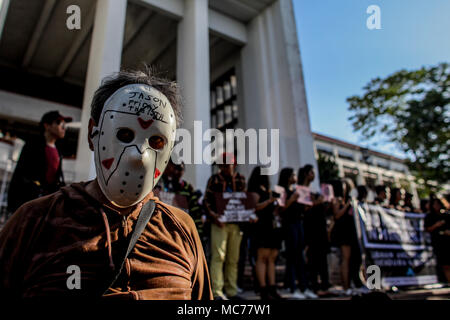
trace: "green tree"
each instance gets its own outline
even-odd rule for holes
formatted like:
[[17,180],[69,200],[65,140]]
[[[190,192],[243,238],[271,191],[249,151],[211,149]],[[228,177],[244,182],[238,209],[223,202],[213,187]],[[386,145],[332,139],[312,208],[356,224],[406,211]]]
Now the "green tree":
[[330,181],[339,179],[339,174],[338,167],[334,160],[327,156],[321,155],[319,152],[319,155],[317,159],[317,163],[319,172],[319,177],[321,182],[324,183],[330,182]]
[[436,66],[426,67],[413,71],[401,70],[383,79],[379,78],[373,79],[365,86],[363,95],[349,97],[346,101],[350,104],[349,110],[352,114],[350,120],[355,131],[361,133],[366,140],[370,140],[374,137],[383,137],[394,143],[409,156],[407,162],[412,173],[425,181],[432,180],[441,183],[449,181],[450,119],[450,64],[442,63]]

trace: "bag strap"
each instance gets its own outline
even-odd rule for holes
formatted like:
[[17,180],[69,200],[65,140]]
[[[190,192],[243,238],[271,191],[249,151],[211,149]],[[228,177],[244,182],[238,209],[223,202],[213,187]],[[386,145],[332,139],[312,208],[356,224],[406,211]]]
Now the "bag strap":
[[149,200],[142,208],[139,215],[138,219],[130,239],[127,250],[123,258],[119,269],[116,273],[113,280],[109,286],[108,286],[103,294],[107,292],[109,288],[111,288],[117,280],[122,271],[125,261],[133,249],[137,241],[141,235],[154,212],[156,206],[154,200]]

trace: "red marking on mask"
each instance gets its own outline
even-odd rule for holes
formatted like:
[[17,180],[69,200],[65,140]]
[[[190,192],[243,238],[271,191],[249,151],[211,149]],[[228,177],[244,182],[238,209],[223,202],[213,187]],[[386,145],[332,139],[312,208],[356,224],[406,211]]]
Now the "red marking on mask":
[[139,123],[143,129],[147,129],[150,125],[151,126],[154,120],[152,119],[146,121],[139,117],[138,120]]
[[160,172],[157,167],[155,170],[154,179],[155,177],[155,179],[159,177],[161,173]]
[[106,159],[102,161],[102,165],[107,169],[109,170],[114,160],[114,158],[109,158],[111,159]]

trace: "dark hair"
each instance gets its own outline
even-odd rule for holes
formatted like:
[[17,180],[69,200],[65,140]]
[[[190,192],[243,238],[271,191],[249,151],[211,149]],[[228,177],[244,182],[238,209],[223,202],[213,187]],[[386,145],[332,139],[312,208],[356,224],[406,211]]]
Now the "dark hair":
[[345,200],[343,201],[348,201],[350,197],[350,186],[348,182],[344,180],[331,180],[330,183],[333,187],[334,195],[336,197],[341,197]]
[[427,205],[429,204],[429,200],[427,199],[421,199],[420,202],[420,208],[423,213],[425,213],[427,210]]
[[386,192],[386,186],[382,185],[378,185],[375,187],[375,191],[378,196],[381,192],[384,192],[382,191]]
[[358,185],[360,186],[357,186],[358,197],[358,201],[362,202],[366,201],[368,195],[368,191],[366,187],[362,185]]
[[435,195],[431,195],[430,198],[429,207],[429,211],[432,213],[440,213],[434,211],[434,203],[437,202],[440,204],[442,210],[445,206],[441,199],[437,198]]
[[392,205],[396,205],[399,203],[396,203],[397,199],[396,198],[398,192],[401,192],[401,189],[399,188],[392,188],[391,191],[389,203]]
[[297,180],[299,185],[303,185],[305,181],[306,177],[311,170],[313,170],[313,166],[309,164],[306,164],[306,165],[300,168],[298,172],[298,175]]
[[291,176],[294,172],[293,168],[287,167],[289,168],[283,168],[280,172],[278,184],[279,186],[284,187],[288,192],[289,186],[289,180]]
[[156,89],[166,96],[172,107],[176,120],[177,127],[179,127],[182,121],[181,108],[182,110],[182,104],[180,92],[178,85],[174,82],[163,78],[158,77],[153,73],[157,73],[151,68],[146,66],[143,70],[126,70],[115,73],[112,75],[104,78],[100,86],[96,91],[92,100],[91,107],[91,116],[97,125],[105,103],[116,91],[125,86],[132,84],[142,84],[150,86]]
[[250,177],[248,182],[248,186],[247,190],[250,192],[255,192],[259,191],[261,186],[265,187],[266,191],[270,191],[270,183],[269,179],[267,175],[261,175],[261,168],[262,167],[258,166],[253,169],[253,170]]

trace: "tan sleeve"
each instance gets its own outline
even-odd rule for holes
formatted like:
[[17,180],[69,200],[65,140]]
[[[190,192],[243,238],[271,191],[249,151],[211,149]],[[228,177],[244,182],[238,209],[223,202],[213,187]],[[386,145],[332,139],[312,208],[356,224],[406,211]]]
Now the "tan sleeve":
[[26,254],[31,248],[32,240],[38,232],[41,219],[39,215],[32,213],[37,211],[38,201],[32,201],[21,206],[12,216],[0,232],[0,298],[20,298],[22,293],[22,282],[24,278],[25,269],[27,265],[26,258]]
[[196,252],[197,264],[196,269],[194,272],[193,284],[192,295],[192,300],[212,300],[213,298],[209,273],[203,247],[199,236],[195,226],[192,229],[193,240],[196,247],[194,252]]

